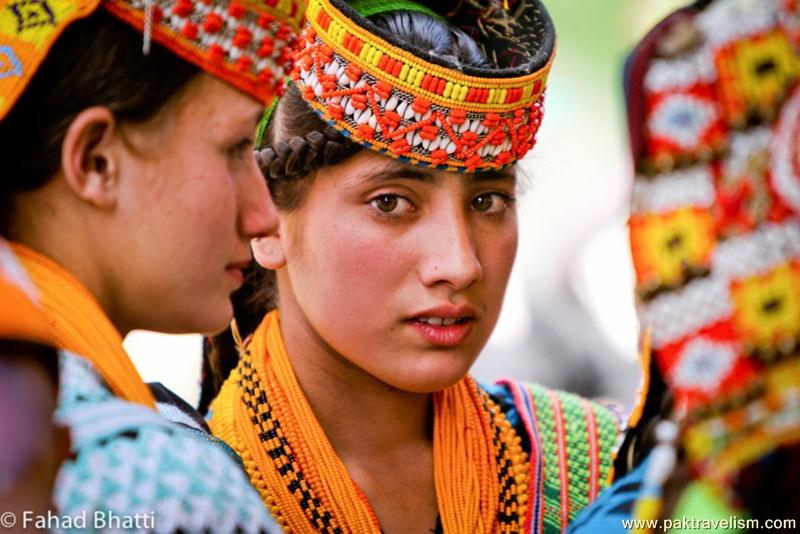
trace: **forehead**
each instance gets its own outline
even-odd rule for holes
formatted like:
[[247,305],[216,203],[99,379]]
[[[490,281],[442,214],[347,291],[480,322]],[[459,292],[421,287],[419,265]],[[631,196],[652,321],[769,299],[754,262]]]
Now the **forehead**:
[[257,125],[263,111],[263,104],[249,95],[237,89],[225,82],[205,73],[201,73],[191,80],[177,97],[174,109],[176,117],[183,122],[196,123],[203,123],[205,128],[231,127]]
[[404,179],[415,180],[426,183],[437,184],[456,179],[466,185],[491,181],[501,181],[516,182],[516,171],[514,166],[500,170],[490,170],[474,173],[456,172],[422,166],[400,161],[391,157],[374,153],[369,151],[363,151],[347,161],[350,167],[350,173],[346,173],[347,180],[354,184],[367,181],[379,181],[391,179]]

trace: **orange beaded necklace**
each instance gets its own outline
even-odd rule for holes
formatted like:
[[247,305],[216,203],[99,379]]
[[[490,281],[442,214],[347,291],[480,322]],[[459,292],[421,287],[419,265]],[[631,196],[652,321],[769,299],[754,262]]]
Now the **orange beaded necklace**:
[[89,360],[113,392],[120,398],[155,409],[156,404],[153,394],[141,378],[133,363],[123,347],[121,336],[90,292],[68,271],[50,259],[18,243],[12,243],[12,248],[38,289],[42,310],[49,324],[58,347],[78,354]]
[[[287,532],[329,532],[380,533],[380,525],[365,496],[353,481],[325,435],[298,383],[283,343],[277,310],[267,315],[247,346],[243,347],[240,361],[212,405],[211,429],[214,433],[233,447],[242,458],[251,480],[272,513]],[[527,512],[527,487],[528,459],[513,428],[490,398],[470,377],[434,396],[434,475],[438,505],[444,532],[522,532]]]

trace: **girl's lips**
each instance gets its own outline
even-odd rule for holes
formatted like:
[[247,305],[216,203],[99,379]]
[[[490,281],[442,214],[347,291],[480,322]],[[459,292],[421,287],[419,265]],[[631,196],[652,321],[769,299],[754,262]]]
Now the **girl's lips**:
[[232,276],[237,282],[237,287],[239,287],[243,284],[244,280],[243,268],[233,267],[227,267],[226,272]]
[[421,335],[423,339],[432,345],[440,347],[453,347],[458,345],[464,341],[470,333],[474,323],[474,319],[469,318],[451,325],[434,325],[418,320],[412,319],[406,322]]
[[237,282],[237,287],[239,287],[243,284],[244,280],[244,270],[248,267],[250,263],[249,259],[231,263],[226,266],[226,272],[230,274]]

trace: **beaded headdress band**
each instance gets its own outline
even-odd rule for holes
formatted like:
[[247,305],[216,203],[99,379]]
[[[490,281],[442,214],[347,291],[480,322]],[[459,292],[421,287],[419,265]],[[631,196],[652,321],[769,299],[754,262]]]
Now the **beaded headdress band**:
[[538,0],[502,2],[495,0],[462,0],[452,10],[446,1],[429,7],[448,22],[468,33],[485,52],[493,66],[486,68],[453,65],[446,60],[401,43],[360,14],[344,0],[311,0],[308,4],[306,28],[302,35],[292,77],[306,100],[321,117],[352,140],[372,149],[406,161],[453,171],[477,171],[507,167],[522,157],[533,147],[542,116],[543,97],[555,47],[555,33],[549,16]]
[[28,84],[58,37],[69,24],[91,14],[101,5],[111,13],[145,34],[145,49],[151,38],[184,59],[217,76],[266,103],[281,89],[284,72],[291,60],[291,46],[302,23],[304,13],[302,0],[0,0],[0,121],[4,118]]
[[796,2],[721,0],[699,2],[670,16],[646,37],[628,61],[626,72],[629,124],[636,170],[630,231],[642,327],[652,329],[653,357],[672,392],[685,426],[682,437],[689,463],[703,477],[724,486],[739,469],[780,446],[800,442],[800,292],[800,146],[797,141],[800,124],[800,8]]

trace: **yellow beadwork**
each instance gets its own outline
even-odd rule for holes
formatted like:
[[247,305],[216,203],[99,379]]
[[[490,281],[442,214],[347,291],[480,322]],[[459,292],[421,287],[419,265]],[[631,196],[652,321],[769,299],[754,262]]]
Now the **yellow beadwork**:
[[[296,379],[283,343],[277,311],[269,313],[243,352],[239,366],[230,376],[212,407],[211,427],[215,434],[231,445],[241,456],[253,484],[259,491],[265,503],[286,532],[333,532],[334,527],[345,533],[380,534],[380,526],[366,498],[354,483],[327,438]],[[528,459],[514,430],[501,411],[474,381],[468,378],[434,396],[434,473],[438,506],[445,532],[493,533],[522,531],[527,512]],[[513,512],[518,519],[500,520]],[[327,524],[318,519],[327,514]],[[501,494],[503,486],[511,489]]]

